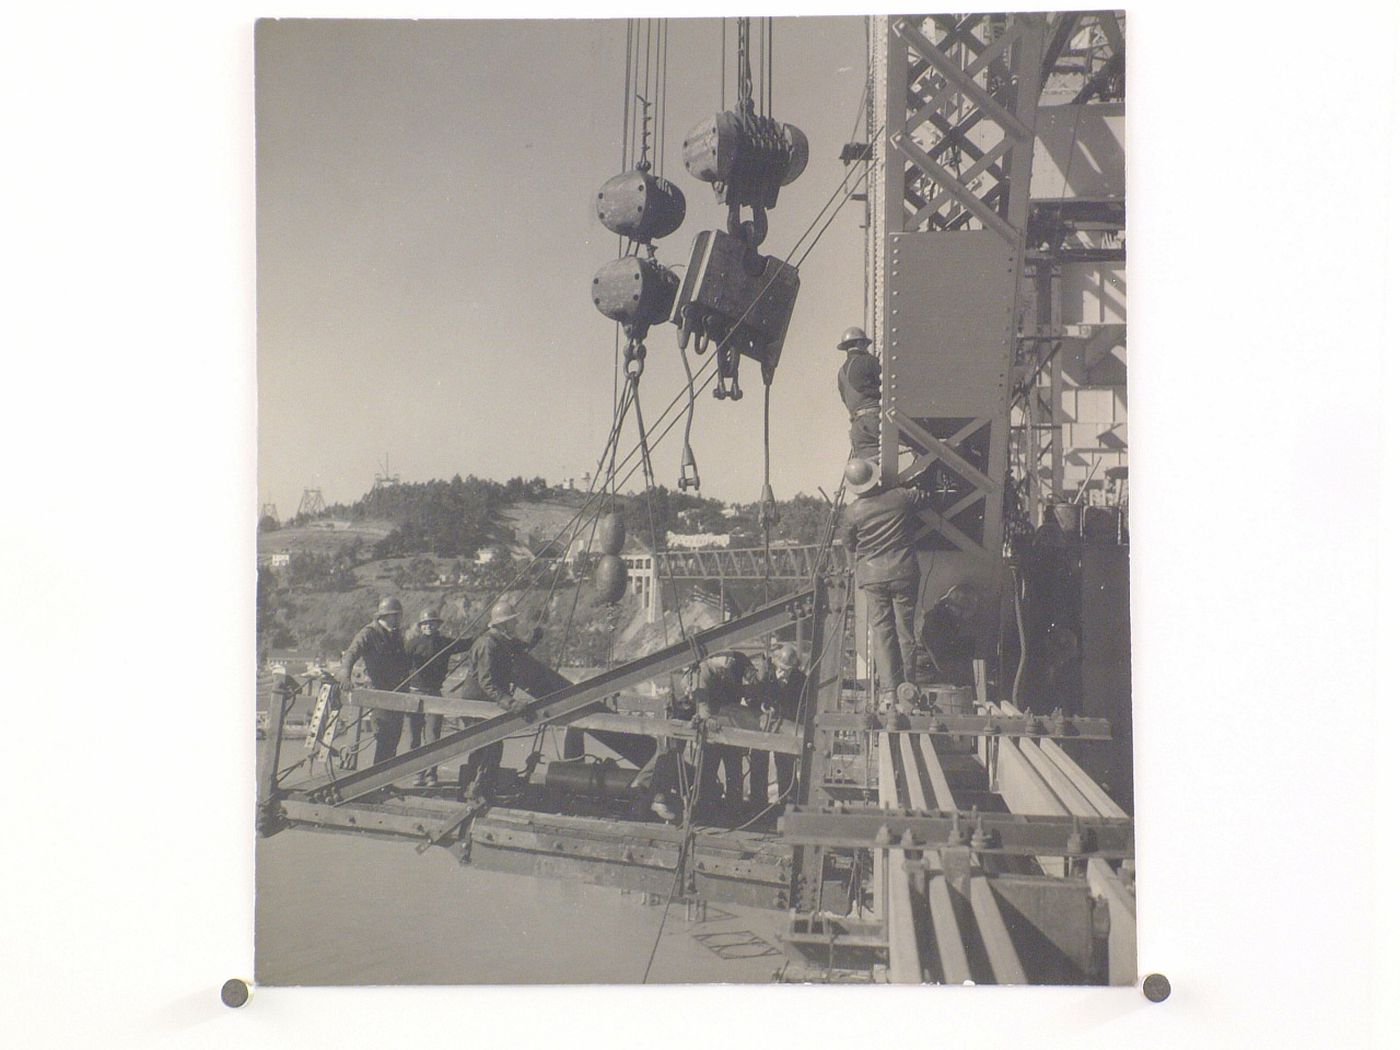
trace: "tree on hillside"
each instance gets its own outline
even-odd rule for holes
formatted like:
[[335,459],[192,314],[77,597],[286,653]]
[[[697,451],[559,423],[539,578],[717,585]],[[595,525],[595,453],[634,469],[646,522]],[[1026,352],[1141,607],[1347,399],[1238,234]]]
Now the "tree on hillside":
[[832,507],[823,499],[799,493],[793,499],[779,502],[780,519],[773,538],[793,541],[803,544],[818,544],[825,538]]

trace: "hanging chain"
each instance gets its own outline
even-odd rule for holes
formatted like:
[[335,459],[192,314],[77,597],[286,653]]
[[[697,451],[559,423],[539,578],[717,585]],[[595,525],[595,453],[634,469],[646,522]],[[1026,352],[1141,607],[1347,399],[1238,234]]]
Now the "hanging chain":
[[738,82],[738,109],[742,112],[753,113],[752,82],[749,53],[750,19],[745,17],[737,19],[737,33],[738,37],[737,52]]
[[651,118],[650,111],[652,102],[640,93],[635,96],[642,108],[641,123],[641,140],[639,152],[639,158],[635,166],[635,170],[645,172],[650,170],[651,166],[649,155],[650,124]]

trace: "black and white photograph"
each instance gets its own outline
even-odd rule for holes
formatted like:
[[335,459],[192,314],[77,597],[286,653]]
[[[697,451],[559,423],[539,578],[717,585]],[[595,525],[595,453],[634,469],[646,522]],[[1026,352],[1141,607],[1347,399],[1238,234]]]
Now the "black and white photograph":
[[682,983],[1137,984],[1130,652],[1125,143],[1125,14],[1111,11],[808,18],[621,19],[553,22],[260,20],[256,32],[259,487],[257,599],[259,786],[254,979],[260,984]]
[[887,11],[854,4],[423,4],[378,0],[118,5],[59,0],[8,10],[1,78],[5,500],[0,526],[8,728],[0,752],[9,787],[0,882],[0,1033],[34,1050],[475,1047],[863,1048],[949,1044],[968,1050],[1387,1048],[1400,1028],[1400,897],[1390,889],[1400,777],[1389,734],[1400,552],[1389,507],[1400,461],[1392,307],[1400,293],[1400,6],[1143,0],[1108,10]]

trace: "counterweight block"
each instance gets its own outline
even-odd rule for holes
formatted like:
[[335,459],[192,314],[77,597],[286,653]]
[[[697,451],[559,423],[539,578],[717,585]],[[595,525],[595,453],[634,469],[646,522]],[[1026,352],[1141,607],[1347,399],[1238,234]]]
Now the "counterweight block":
[[694,336],[696,352],[704,352],[712,342],[722,342],[722,376],[732,379],[739,353],[761,362],[765,380],[770,382],[777,365],[800,285],[798,269],[780,260],[760,255],[737,237],[720,230],[702,231],[694,240],[689,267],[676,299],[672,320],[679,328],[678,343],[684,349]]

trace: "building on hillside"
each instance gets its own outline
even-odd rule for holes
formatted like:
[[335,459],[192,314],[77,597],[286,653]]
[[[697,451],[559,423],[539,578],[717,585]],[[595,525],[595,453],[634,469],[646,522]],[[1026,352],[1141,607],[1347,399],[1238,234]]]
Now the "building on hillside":
[[669,548],[690,550],[720,548],[726,548],[730,546],[731,538],[729,534],[709,533],[672,533],[667,533],[667,544]]
[[621,556],[627,570],[629,589],[632,594],[639,596],[642,605],[646,612],[646,622],[653,623],[660,619],[662,612],[661,589],[659,585],[656,559],[650,550],[635,550],[630,552],[625,551]]

